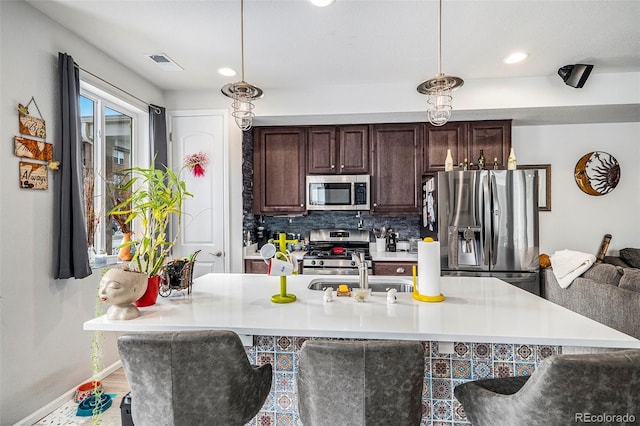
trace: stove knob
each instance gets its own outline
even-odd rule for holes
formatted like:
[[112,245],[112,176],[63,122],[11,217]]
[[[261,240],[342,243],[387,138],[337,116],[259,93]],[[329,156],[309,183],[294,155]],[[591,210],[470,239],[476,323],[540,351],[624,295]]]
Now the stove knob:
[[310,264],[311,262],[311,265],[315,265],[316,263],[316,261],[315,260],[311,260]]
[[324,261],[320,260],[322,261],[319,261],[319,265],[322,266],[324,265]]
[[355,266],[356,264],[356,262],[352,260],[350,264],[352,265],[350,266]]

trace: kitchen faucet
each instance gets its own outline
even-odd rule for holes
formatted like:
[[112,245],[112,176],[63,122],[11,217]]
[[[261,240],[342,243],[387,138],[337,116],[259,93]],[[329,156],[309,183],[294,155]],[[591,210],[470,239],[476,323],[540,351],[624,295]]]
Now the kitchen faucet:
[[360,290],[368,290],[368,266],[365,260],[365,254],[361,252],[352,254],[352,259],[356,264],[358,268],[359,274],[359,286]]

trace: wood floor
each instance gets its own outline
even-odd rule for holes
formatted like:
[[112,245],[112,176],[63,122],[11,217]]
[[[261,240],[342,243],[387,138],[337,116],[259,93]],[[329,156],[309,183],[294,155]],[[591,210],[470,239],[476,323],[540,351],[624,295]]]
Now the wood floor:
[[[110,394],[116,395],[110,408],[105,411],[102,415],[100,425],[103,426],[120,426],[122,423],[120,405],[123,397],[129,392],[130,388],[122,368],[120,368],[102,380],[104,392]],[[87,417],[82,418],[78,417],[69,418],[64,414],[69,412],[68,408],[61,407],[61,409],[55,411],[39,421],[34,425],[74,425],[83,426],[92,424],[92,417]],[[70,401],[72,406],[77,409],[77,405]],[[79,419],[81,419],[81,423],[78,423]]]

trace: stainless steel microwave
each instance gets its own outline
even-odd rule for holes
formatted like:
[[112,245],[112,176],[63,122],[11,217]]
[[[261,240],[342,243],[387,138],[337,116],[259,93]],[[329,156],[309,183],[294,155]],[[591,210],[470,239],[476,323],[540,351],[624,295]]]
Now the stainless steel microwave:
[[370,175],[308,175],[306,178],[306,200],[307,210],[370,210]]

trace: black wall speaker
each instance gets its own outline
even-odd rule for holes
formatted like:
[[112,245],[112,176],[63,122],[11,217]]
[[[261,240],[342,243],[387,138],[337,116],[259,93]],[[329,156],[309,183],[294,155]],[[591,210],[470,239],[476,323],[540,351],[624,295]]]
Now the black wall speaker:
[[574,65],[566,65],[558,69],[558,74],[563,80],[566,84],[572,87],[577,88],[582,88],[584,85],[590,73],[594,65],[576,64]]

